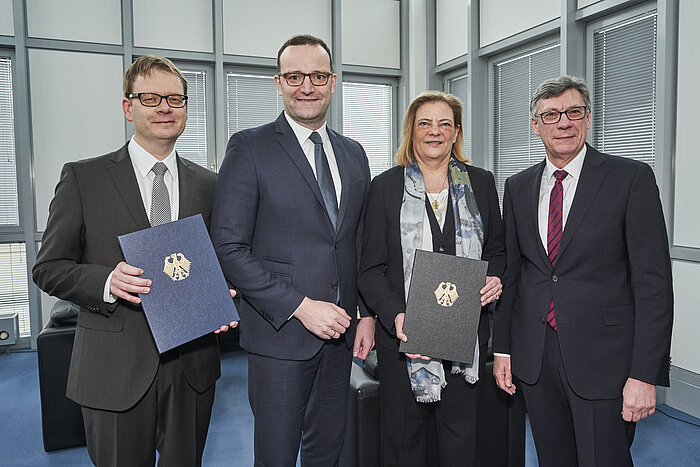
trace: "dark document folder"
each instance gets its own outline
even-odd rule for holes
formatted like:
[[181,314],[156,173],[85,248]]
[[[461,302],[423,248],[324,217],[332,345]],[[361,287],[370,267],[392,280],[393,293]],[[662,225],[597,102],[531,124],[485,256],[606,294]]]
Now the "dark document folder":
[[142,277],[153,280],[149,294],[140,294],[144,311],[157,347],[161,353],[214,331],[222,325],[239,320],[238,315],[201,214],[117,237],[127,263],[145,270]]
[[471,364],[473,360],[481,308],[480,295],[479,291],[484,287],[488,262],[421,250],[416,250],[406,309],[404,328],[408,341],[400,343],[400,352],[419,354],[435,358]]

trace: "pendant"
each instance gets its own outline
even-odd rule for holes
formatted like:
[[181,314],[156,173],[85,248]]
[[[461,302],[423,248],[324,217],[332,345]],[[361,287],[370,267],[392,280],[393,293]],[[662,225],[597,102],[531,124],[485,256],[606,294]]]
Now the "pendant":
[[436,198],[436,200],[432,201],[432,206],[434,210],[437,210],[439,206],[439,202]]

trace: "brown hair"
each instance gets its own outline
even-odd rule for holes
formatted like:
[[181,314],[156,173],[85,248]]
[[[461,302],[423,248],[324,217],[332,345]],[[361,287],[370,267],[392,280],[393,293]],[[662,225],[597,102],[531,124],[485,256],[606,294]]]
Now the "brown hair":
[[183,94],[187,96],[188,83],[178,68],[168,58],[151,55],[146,55],[138,58],[130,65],[125,74],[123,82],[123,88],[124,96],[127,97],[133,92],[133,84],[138,76],[148,76],[156,69],[171,73],[181,80],[183,88]]
[[434,102],[443,102],[449,105],[453,112],[453,116],[455,125],[459,130],[456,141],[452,147],[451,155],[460,162],[469,162],[464,153],[464,147],[463,132],[461,127],[463,106],[460,99],[453,95],[438,91],[426,91],[415,98],[410,104],[407,110],[403,121],[402,130],[402,141],[395,155],[394,159],[397,164],[405,167],[409,165],[413,162],[413,135],[415,118],[418,108],[427,103]]
[[290,46],[309,45],[320,46],[327,52],[329,59],[330,67],[330,71],[333,72],[333,65],[331,51],[325,42],[321,39],[308,34],[303,34],[301,35],[296,35],[287,40],[280,48],[277,55],[277,73],[281,73],[280,62],[280,57],[285,49]]

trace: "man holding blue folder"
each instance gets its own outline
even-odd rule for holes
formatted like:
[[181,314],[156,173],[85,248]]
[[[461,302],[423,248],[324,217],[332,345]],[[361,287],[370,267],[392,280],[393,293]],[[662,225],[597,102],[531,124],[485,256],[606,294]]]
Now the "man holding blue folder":
[[211,333],[159,355],[137,295],[150,293],[151,279],[139,277],[143,270],[125,263],[117,236],[201,213],[208,225],[217,175],[177,156],[174,143],[184,130],[187,117],[187,81],[172,62],[162,57],[144,56],[137,59],[126,72],[124,82],[123,112],[134,128],[134,137],[119,150],[96,158],[65,164],[56,190],[33,275],[34,282],[47,293],[80,305],[80,309],[67,387],[67,396],[81,405],[85,424],[88,452],[93,463],[100,466],[133,466],[155,465],[157,449],[159,466],[200,466],[213,403],[215,382],[221,374],[217,337]]

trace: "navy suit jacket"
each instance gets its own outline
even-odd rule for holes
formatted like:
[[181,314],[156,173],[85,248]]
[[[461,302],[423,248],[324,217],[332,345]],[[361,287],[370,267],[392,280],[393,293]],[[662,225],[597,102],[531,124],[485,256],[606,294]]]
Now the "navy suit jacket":
[[549,303],[553,300],[562,358],[570,385],[579,396],[589,399],[610,399],[619,397],[628,377],[657,385],[668,386],[670,343],[673,313],[673,297],[668,241],[659,193],[652,169],[646,164],[630,159],[603,154],[588,146],[576,192],[563,233],[555,267],[551,265],[538,232],[538,198],[545,161],[507,179],[504,200],[507,265],[502,295],[496,307],[493,352],[510,353],[513,374],[528,384],[536,382],[540,373]]
[[[240,333],[241,346],[252,353],[283,359],[304,360],[314,356],[324,341],[307,330],[299,320],[290,317],[305,297],[335,303],[339,295],[340,306],[354,319],[345,335],[349,346],[353,344],[358,304],[357,278],[364,212],[370,181],[367,158],[361,144],[327,129],[338,165],[342,187],[337,223],[335,231],[325,209],[323,199],[312,169],[283,113],[274,122],[234,134],[230,139],[218,178],[212,220],[212,239],[225,275],[242,295]],[[364,306],[360,306],[361,315],[368,316]]]

